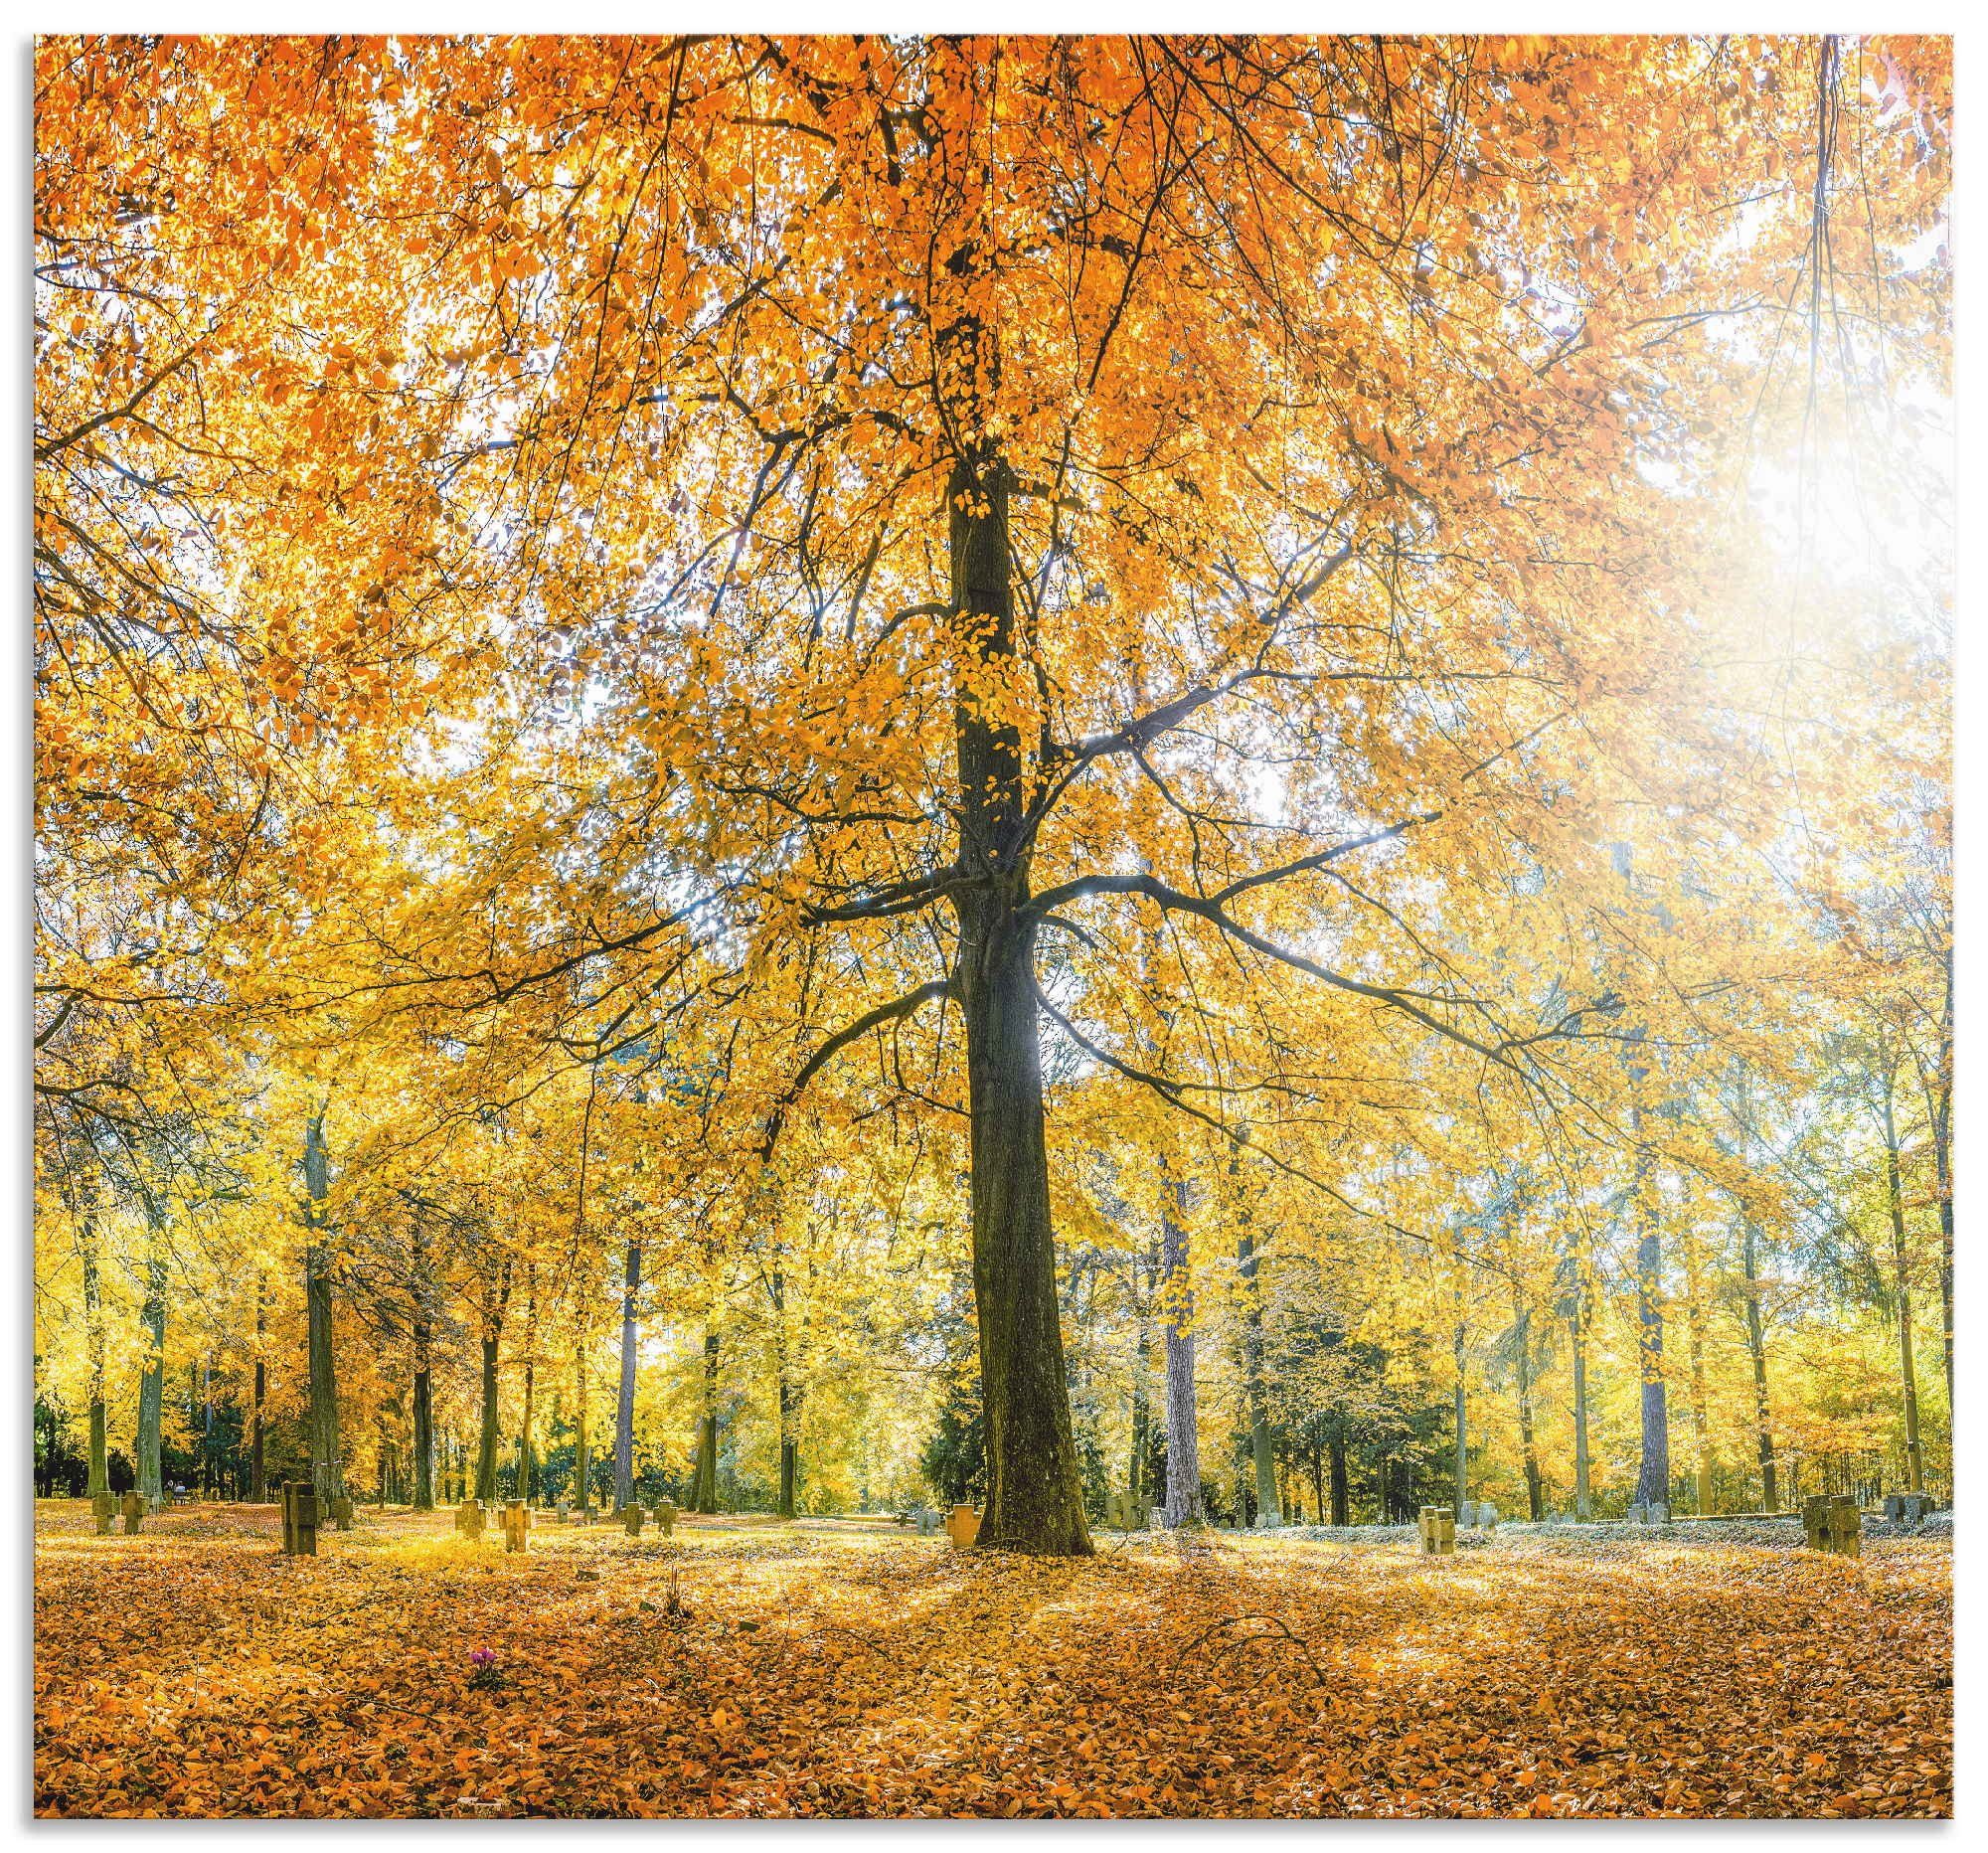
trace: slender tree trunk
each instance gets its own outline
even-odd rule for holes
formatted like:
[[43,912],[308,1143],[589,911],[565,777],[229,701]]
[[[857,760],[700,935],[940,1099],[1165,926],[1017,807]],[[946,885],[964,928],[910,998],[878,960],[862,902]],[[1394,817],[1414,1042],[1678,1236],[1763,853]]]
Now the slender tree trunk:
[[1205,1523],[1200,1478],[1196,1370],[1195,1304],[1188,1235],[1184,1224],[1185,1183],[1169,1176],[1162,1181],[1163,1207],[1161,1227],[1163,1332],[1165,1352],[1167,1448],[1167,1483],[1163,1518],[1168,1527],[1198,1526]]
[[[1019,665],[1015,650],[1008,520],[1009,474],[998,454],[978,446],[955,464],[948,485],[950,584],[954,629],[975,671],[955,694],[960,865],[970,882],[954,896],[959,931],[952,986],[964,1021],[970,1114],[971,1214],[988,1489],[976,1545],[1050,1555],[1090,1555],[1057,1298],[1055,1243],[1049,1195],[1034,954],[1036,926],[1027,909],[1032,832],[1021,734],[1010,720],[990,721],[981,689],[1006,686]],[[999,367],[995,337],[969,308],[946,325],[940,335],[940,375],[965,427],[985,427],[974,408]],[[948,256],[948,271],[968,276],[983,260],[970,242]]]
[[481,1335],[479,1433],[475,1498],[486,1503],[498,1497],[499,1421],[499,1354],[501,1322],[497,1315],[486,1310]]
[[1260,1297],[1257,1288],[1257,1262],[1252,1234],[1245,1233],[1239,1239],[1239,1260],[1246,1297],[1243,1343],[1244,1384],[1254,1468],[1258,1524],[1273,1527],[1282,1523],[1275,1478],[1263,1376],[1263,1344]]
[[1681,1235],[1686,1272],[1686,1305],[1692,1417],[1696,1462],[1697,1510],[1703,1516],[1714,1510],[1714,1482],[1711,1449],[1709,1401],[1704,1351],[1704,1315],[1702,1285],[1696,1241],[1687,1223]]
[[333,1338],[333,1314],[330,1255],[324,1236],[322,1205],[328,1195],[328,1159],[323,1130],[323,1107],[307,1121],[304,1160],[309,1238],[305,1255],[309,1407],[308,1421],[311,1472],[314,1489],[328,1511],[330,1501],[344,1492]]
[[1575,1518],[1583,1522],[1592,1518],[1591,1471],[1585,1359],[1586,1355],[1585,1312],[1586,1287],[1581,1258],[1577,1257],[1570,1319],[1572,1356]]
[[535,1441],[535,1389],[537,1332],[536,1267],[533,1263],[533,1277],[528,1295],[522,1417],[519,1451],[517,1494],[529,1504],[536,1505],[539,1493],[539,1475]]
[[583,1333],[577,1333],[575,1344],[576,1418],[576,1466],[578,1481],[575,1497],[580,1513],[587,1514],[591,1508],[588,1427],[588,1385],[585,1356],[585,1341]]
[[779,1455],[779,1481],[776,1510],[779,1517],[791,1519],[795,1516],[797,1488],[797,1399],[790,1375],[783,1273],[776,1263],[769,1274],[768,1287],[773,1313]]
[[145,1265],[145,1294],[140,1315],[146,1339],[146,1355],[140,1378],[135,1466],[138,1491],[154,1502],[163,1494],[161,1447],[164,1355],[167,1307],[167,1265],[163,1243],[163,1217],[148,1192],[145,1198],[148,1232]]
[[1778,1511],[1775,1454],[1771,1431],[1767,1367],[1764,1343],[1756,1228],[1749,1217],[1742,1222],[1742,1262],[1745,1278],[1744,1293],[1745,1328],[1752,1373],[1755,1432],[1764,1510]]
[[1530,1519],[1537,1524],[1544,1516],[1543,1483],[1536,1437],[1531,1355],[1531,1308],[1525,1301],[1515,1274],[1514,1285],[1516,1367],[1523,1467]]
[[[1135,1257],[1134,1270],[1136,1338],[1131,1405],[1131,1453],[1128,1476],[1128,1490],[1135,1500],[1147,1496],[1152,1433],[1149,1386],[1151,1374],[1151,1326],[1149,1297],[1153,1268],[1150,1257],[1144,1266]],[[1142,1270],[1146,1276],[1143,1282],[1138,1278]]]
[[1904,1218],[1898,1135],[1894,1107],[1893,1081],[1889,1069],[1882,1079],[1882,1103],[1886,1148],[1888,1204],[1893,1241],[1893,1253],[1898,1310],[1897,1315],[1909,1491],[1924,1491],[1924,1469],[1920,1437],[1909,1285],[1907,1246]]
[[[1351,1524],[1347,1453],[1343,1425],[1335,1421],[1328,1432],[1328,1448],[1331,1524],[1336,1527],[1345,1527]],[[1316,1470],[1314,1476],[1315,1504],[1323,1510],[1326,1503],[1326,1493],[1318,1486]],[[1315,1450],[1314,1457],[1315,1468],[1317,1457]]]
[[720,1336],[716,1330],[707,1330],[704,1346],[703,1398],[698,1446],[689,1509],[702,1513],[716,1513],[718,1509],[716,1478],[718,1443],[718,1419],[717,1406]]
[[94,1184],[87,1184],[91,1199],[84,1207],[82,1220],[82,1250],[87,1379],[88,1467],[87,1492],[90,1497],[109,1490],[107,1471],[107,1415],[105,1395],[105,1335],[99,1266],[99,1237],[94,1208]]
[[613,1506],[617,1511],[633,1501],[634,1417],[637,1345],[637,1296],[641,1281],[641,1244],[631,1239],[626,1250],[613,1464]]
[[414,1325],[414,1366],[412,1401],[413,1443],[413,1503],[415,1510],[426,1511],[434,1508],[431,1328],[425,1317],[419,1317]]
[[[1631,1104],[1631,1130],[1637,1141],[1633,1195],[1640,1231],[1636,1260],[1639,1360],[1641,1383],[1642,1451],[1635,1497],[1639,1503],[1669,1505],[1670,1462],[1664,1353],[1661,1239],[1650,1155],[1642,1136],[1643,1115],[1640,1104]],[[1632,1085],[1640,1086],[1641,1074],[1632,1070]]]
[[267,1500],[265,1450],[266,1353],[266,1309],[264,1276],[259,1268],[256,1275],[254,1307],[254,1356],[251,1396],[249,1496],[252,1503],[261,1504]]

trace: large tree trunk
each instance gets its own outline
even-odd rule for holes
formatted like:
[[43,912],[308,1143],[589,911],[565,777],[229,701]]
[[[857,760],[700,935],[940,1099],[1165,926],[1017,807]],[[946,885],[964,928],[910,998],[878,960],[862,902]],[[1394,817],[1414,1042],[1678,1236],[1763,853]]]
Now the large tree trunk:
[[613,1506],[618,1511],[634,1500],[633,1462],[637,1336],[637,1295],[641,1280],[641,1244],[631,1239],[626,1250],[613,1463]]
[[1742,1223],[1742,1263],[1744,1274],[1744,1306],[1747,1346],[1752,1368],[1756,1444],[1762,1484],[1763,1510],[1778,1511],[1776,1466],[1771,1428],[1757,1250],[1757,1230],[1749,1217]]
[[1924,1491],[1924,1470],[1920,1437],[1906,1240],[1904,1218],[1898,1134],[1894,1107],[1893,1079],[1889,1069],[1882,1079],[1883,1119],[1886,1144],[1888,1206],[1892,1233],[1900,1357],[1909,1491]]
[[[999,455],[976,438],[971,453],[959,455],[947,484],[950,601],[954,627],[969,672],[955,692],[955,737],[959,801],[959,865],[969,881],[955,896],[959,932],[953,987],[964,1023],[970,1110],[971,1217],[988,1489],[976,1545],[1051,1555],[1089,1555],[1060,1325],[1047,1165],[1034,956],[1036,924],[1026,915],[1033,830],[1020,730],[1010,721],[990,722],[983,691],[1007,687],[1016,669],[1009,536],[1009,472]],[[937,372],[962,429],[982,429],[999,363],[998,344],[969,299],[939,334]],[[976,274],[984,259],[969,241],[947,256],[947,270],[964,279]]]
[[1281,1523],[1263,1377],[1263,1343],[1260,1296],[1257,1289],[1257,1262],[1252,1234],[1243,1234],[1239,1241],[1239,1261],[1247,1300],[1243,1336],[1244,1384],[1253,1457],[1258,1524],[1275,1527]]
[[322,1205],[328,1195],[328,1161],[321,1109],[307,1121],[304,1160],[309,1238],[305,1254],[309,1411],[308,1424],[312,1483],[324,1510],[344,1492],[333,1340],[333,1313],[329,1249],[323,1239]]
[[1188,1239],[1183,1221],[1185,1184],[1169,1177],[1162,1183],[1163,1205],[1161,1226],[1163,1333],[1164,1337],[1167,1446],[1167,1481],[1163,1519],[1169,1528],[1205,1524],[1200,1478],[1196,1369],[1195,1305]]

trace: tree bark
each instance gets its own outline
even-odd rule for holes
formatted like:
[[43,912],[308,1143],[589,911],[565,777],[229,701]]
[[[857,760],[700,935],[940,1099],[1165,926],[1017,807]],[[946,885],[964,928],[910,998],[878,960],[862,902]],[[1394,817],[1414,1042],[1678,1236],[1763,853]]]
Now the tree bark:
[[1144,1263],[1136,1255],[1132,1263],[1134,1283],[1136,1336],[1130,1417],[1131,1450],[1127,1484],[1133,1500],[1146,1496],[1152,1434],[1149,1386],[1151,1371],[1151,1344],[1150,1295],[1153,1266],[1150,1251]]
[[1714,1484],[1711,1452],[1710,1414],[1704,1351],[1704,1315],[1701,1275],[1696,1242],[1687,1223],[1681,1234],[1686,1272],[1686,1307],[1692,1417],[1696,1457],[1696,1484],[1697,1508],[1700,1515],[1709,1515],[1714,1509]]
[[768,1288],[773,1314],[779,1456],[776,1513],[782,1518],[793,1519],[797,1492],[797,1441],[796,1425],[798,1401],[790,1375],[786,1324],[783,1274],[777,1263],[770,1272]]
[[479,1441],[476,1474],[475,1497],[484,1502],[494,1501],[498,1495],[499,1416],[499,1354],[501,1323],[497,1316],[486,1312],[481,1335]]
[[637,1295],[641,1281],[641,1243],[631,1239],[626,1248],[613,1464],[613,1505],[616,1512],[632,1502],[634,1493],[633,1463],[637,1337]]
[[[1329,1489],[1331,1524],[1336,1527],[1345,1527],[1351,1524],[1346,1441],[1342,1423],[1334,1422],[1329,1431],[1328,1443]],[[1325,1505],[1325,1495],[1317,1486],[1316,1471],[1314,1477],[1314,1489],[1318,1505]]]
[[590,1512],[590,1462],[589,1458],[587,1377],[585,1361],[585,1342],[583,1334],[577,1334],[575,1344],[576,1408],[576,1468],[578,1483],[575,1493],[575,1500],[580,1511],[583,1514]]
[[263,1273],[258,1269],[256,1277],[254,1309],[254,1356],[251,1396],[249,1496],[252,1503],[266,1502],[267,1492],[265,1458],[266,1341],[266,1311]]
[[1543,1485],[1535,1429],[1530,1332],[1531,1311],[1518,1284],[1515,1269],[1514,1286],[1516,1365],[1523,1467],[1530,1519],[1537,1524],[1544,1516]]
[[539,1476],[535,1442],[535,1378],[537,1334],[536,1265],[528,1294],[522,1416],[519,1448],[517,1494],[529,1504],[537,1504],[539,1489]]
[[434,1508],[431,1328],[425,1319],[419,1319],[414,1327],[414,1361],[412,1402],[413,1445],[413,1503],[415,1510],[426,1511]]
[[1898,1132],[1895,1115],[1893,1079],[1889,1066],[1880,1083],[1886,1150],[1888,1205],[1893,1242],[1900,1361],[1907,1457],[1908,1491],[1924,1491],[1924,1471],[1920,1435],[1909,1284],[1907,1244],[1904,1220]]
[[1251,1436],[1258,1524],[1273,1527],[1282,1523],[1276,1483],[1263,1377],[1263,1344],[1260,1296],[1257,1289],[1257,1261],[1252,1234],[1244,1233],[1239,1240],[1239,1262],[1247,1302],[1243,1336],[1244,1387]]
[[1205,1523],[1200,1477],[1196,1368],[1195,1306],[1188,1236],[1183,1222],[1185,1183],[1169,1176],[1162,1182],[1163,1208],[1161,1226],[1163,1328],[1166,1384],[1167,1481],[1163,1518],[1168,1527],[1198,1526]]
[[309,1237],[305,1257],[309,1408],[308,1421],[311,1474],[314,1488],[325,1509],[344,1492],[333,1339],[333,1314],[329,1249],[323,1239],[322,1205],[328,1195],[328,1160],[323,1127],[324,1110],[321,1106],[306,1124],[304,1163]]
[[144,1196],[148,1233],[145,1266],[145,1294],[140,1314],[148,1348],[140,1376],[135,1461],[137,1490],[149,1500],[159,1500],[163,1491],[161,1455],[164,1354],[166,1323],[167,1268],[163,1243],[163,1216],[149,1192]]
[[717,1402],[720,1338],[716,1330],[707,1330],[704,1345],[703,1398],[697,1453],[689,1509],[701,1513],[716,1513],[718,1509],[716,1480],[718,1441]]
[[1592,1518],[1591,1472],[1585,1357],[1586,1350],[1585,1317],[1586,1288],[1581,1259],[1576,1255],[1574,1283],[1570,1315],[1574,1460],[1574,1503],[1576,1520],[1585,1521]]
[[1742,1263],[1744,1273],[1744,1309],[1748,1351],[1751,1362],[1757,1454],[1760,1469],[1764,1511],[1778,1511],[1776,1464],[1772,1437],[1758,1263],[1756,1227],[1749,1218],[1742,1223]]
[[109,1490],[107,1474],[107,1410],[105,1396],[105,1337],[99,1266],[99,1238],[94,1205],[94,1184],[86,1183],[91,1198],[83,1205],[81,1228],[87,1377],[88,1474],[86,1491],[90,1497]]
[[[1670,1481],[1667,1392],[1665,1377],[1661,1238],[1648,1148],[1642,1137],[1643,1114],[1640,1104],[1631,1104],[1631,1130],[1637,1141],[1633,1198],[1640,1229],[1636,1266],[1642,1451],[1635,1498],[1639,1503],[1670,1505]],[[1640,1086],[1641,1074],[1632,1070],[1632,1086]]]
[[[954,896],[959,931],[953,986],[964,1022],[970,1114],[971,1216],[988,1488],[976,1546],[1051,1555],[1090,1555],[1073,1427],[1056,1286],[1056,1254],[1049,1193],[1034,959],[1036,924],[1027,913],[1033,827],[1020,732],[1011,721],[990,722],[980,689],[1006,686],[1016,669],[1009,537],[1009,472],[998,454],[977,439],[957,460],[948,480],[950,603],[962,655],[977,672],[955,691],[955,738],[959,799],[959,864],[968,881]],[[946,324],[939,339],[939,372],[966,427],[984,424],[974,412],[999,367],[995,338],[970,308]],[[953,274],[970,277],[982,261],[969,241],[947,260]]]

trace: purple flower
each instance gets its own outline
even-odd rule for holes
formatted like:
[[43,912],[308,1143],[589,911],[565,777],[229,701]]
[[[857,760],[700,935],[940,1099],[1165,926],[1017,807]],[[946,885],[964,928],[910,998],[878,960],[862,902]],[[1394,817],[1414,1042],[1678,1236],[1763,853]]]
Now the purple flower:
[[470,1658],[472,1665],[482,1669],[493,1665],[498,1657],[494,1650],[487,1647],[481,1647],[472,1652]]

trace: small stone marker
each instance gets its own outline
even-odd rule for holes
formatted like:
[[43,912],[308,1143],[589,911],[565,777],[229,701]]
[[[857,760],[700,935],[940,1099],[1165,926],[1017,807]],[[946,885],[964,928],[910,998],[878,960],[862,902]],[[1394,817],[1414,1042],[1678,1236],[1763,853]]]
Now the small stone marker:
[[485,1527],[485,1514],[480,1502],[466,1498],[458,1507],[456,1513],[457,1530],[469,1538],[480,1538]]
[[1930,1496],[1922,1493],[1895,1493],[1886,1496],[1884,1503],[1885,1516],[1888,1521],[1916,1525],[1922,1524],[1932,1511],[1933,1503]]
[[331,1501],[332,1517],[335,1528],[340,1531],[350,1531],[353,1526],[353,1499],[347,1495],[335,1495]]
[[1626,1515],[1628,1522],[1639,1524],[1667,1525],[1670,1521],[1667,1503],[1654,1502],[1633,1502],[1628,1506]]
[[1418,1533],[1422,1555],[1453,1555],[1455,1548],[1456,1516],[1448,1506],[1423,1505],[1418,1514]]
[[934,1510],[922,1506],[911,1514],[919,1536],[936,1536],[940,1523],[938,1515]]
[[1803,1516],[1806,1542],[1809,1548],[1831,1554],[1861,1558],[1861,1513],[1853,1495],[1816,1495],[1804,1501]]
[[670,1499],[658,1499],[654,1513],[655,1522],[660,1535],[666,1538],[673,1536],[674,1521],[677,1515],[677,1509]]
[[571,1504],[564,1499],[559,1501],[556,1509],[558,1520],[561,1524],[569,1523],[571,1519]]
[[628,1536],[635,1537],[640,1535],[644,1516],[643,1511],[639,1504],[631,1502],[622,1508],[621,1515]]
[[503,1528],[507,1552],[527,1552],[532,1512],[524,1501],[513,1501],[503,1511]]
[[110,1535],[117,1507],[115,1495],[104,1489],[93,1495],[91,1503],[96,1536]]
[[979,1513],[968,1504],[956,1504],[951,1510],[945,1527],[954,1549],[969,1549],[976,1541],[980,1522]]
[[138,1534],[141,1530],[146,1508],[145,1496],[134,1491],[124,1493],[121,1504],[121,1512],[126,1535]]
[[286,1555],[317,1555],[318,1497],[312,1482],[285,1482],[281,1491],[282,1549]]
[[1499,1522],[1499,1514],[1495,1504],[1479,1501],[1477,1509],[1477,1522],[1480,1528],[1494,1532]]

